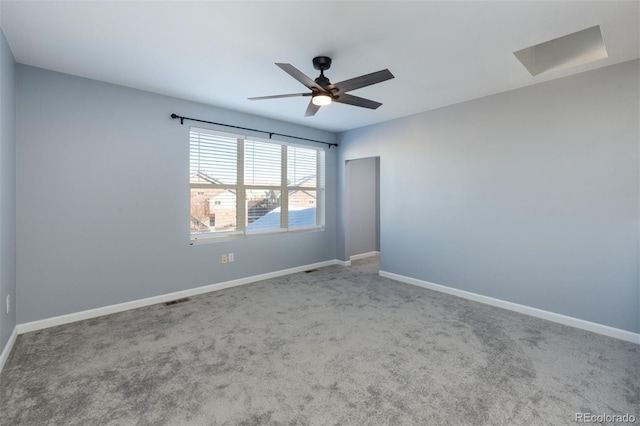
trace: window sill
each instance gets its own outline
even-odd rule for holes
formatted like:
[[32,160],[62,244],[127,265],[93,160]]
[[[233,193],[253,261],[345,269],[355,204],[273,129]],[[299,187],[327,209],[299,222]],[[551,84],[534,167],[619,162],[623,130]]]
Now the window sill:
[[217,235],[205,234],[196,238],[191,237],[190,244],[192,245],[196,245],[219,242],[258,237],[261,236],[271,236],[281,234],[324,231],[324,226],[312,226],[308,227],[303,227],[284,229],[259,231],[241,232],[242,231],[235,232],[231,232]]

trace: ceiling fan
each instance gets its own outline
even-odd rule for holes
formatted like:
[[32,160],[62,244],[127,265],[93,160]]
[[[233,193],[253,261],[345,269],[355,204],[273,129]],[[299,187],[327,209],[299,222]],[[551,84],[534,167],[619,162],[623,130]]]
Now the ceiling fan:
[[382,103],[348,94],[346,92],[372,85],[394,78],[393,74],[387,69],[346,80],[333,84],[324,75],[324,71],[331,67],[331,58],[324,56],[313,57],[313,65],[315,69],[320,70],[320,76],[314,80],[310,78],[289,63],[276,63],[277,66],[308,88],[311,92],[247,98],[251,100],[258,100],[304,96],[312,96],[305,114],[306,117],[315,115],[321,106],[329,105],[331,102],[335,102],[372,109],[377,109]]

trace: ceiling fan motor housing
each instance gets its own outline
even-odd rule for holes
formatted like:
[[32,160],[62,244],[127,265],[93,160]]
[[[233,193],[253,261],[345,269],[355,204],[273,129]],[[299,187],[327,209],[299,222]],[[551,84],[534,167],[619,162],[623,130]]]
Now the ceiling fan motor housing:
[[315,79],[315,81],[316,83],[324,88],[325,88],[331,84],[328,78],[323,75],[320,75],[319,77]]

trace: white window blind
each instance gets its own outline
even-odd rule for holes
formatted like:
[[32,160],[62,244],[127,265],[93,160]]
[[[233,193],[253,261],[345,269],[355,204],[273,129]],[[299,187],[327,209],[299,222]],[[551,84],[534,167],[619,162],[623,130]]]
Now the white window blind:
[[291,230],[318,229],[324,227],[324,149],[295,145],[192,127],[190,133],[191,241],[223,237],[255,235],[270,232],[285,232]]
[[324,209],[318,208],[324,204],[320,198],[324,192],[324,188],[319,185],[324,182],[324,152],[299,146],[287,146],[287,175],[288,197],[288,228],[301,228],[312,227],[317,223],[324,223]]
[[246,185],[260,185],[281,186],[282,182],[282,172],[281,168],[282,158],[282,149],[280,145],[266,143],[253,141],[245,141],[244,148],[244,173]]
[[190,170],[197,178],[199,182],[204,182],[224,184],[236,184],[237,180],[237,138],[226,137],[221,135],[192,131],[190,134]]

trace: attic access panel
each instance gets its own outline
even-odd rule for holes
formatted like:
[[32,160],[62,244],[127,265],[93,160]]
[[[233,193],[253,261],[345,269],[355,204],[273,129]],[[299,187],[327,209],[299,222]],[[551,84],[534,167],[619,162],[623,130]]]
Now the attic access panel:
[[546,72],[568,68],[607,58],[608,56],[599,25],[592,27],[545,42],[514,52],[514,54],[533,76]]

